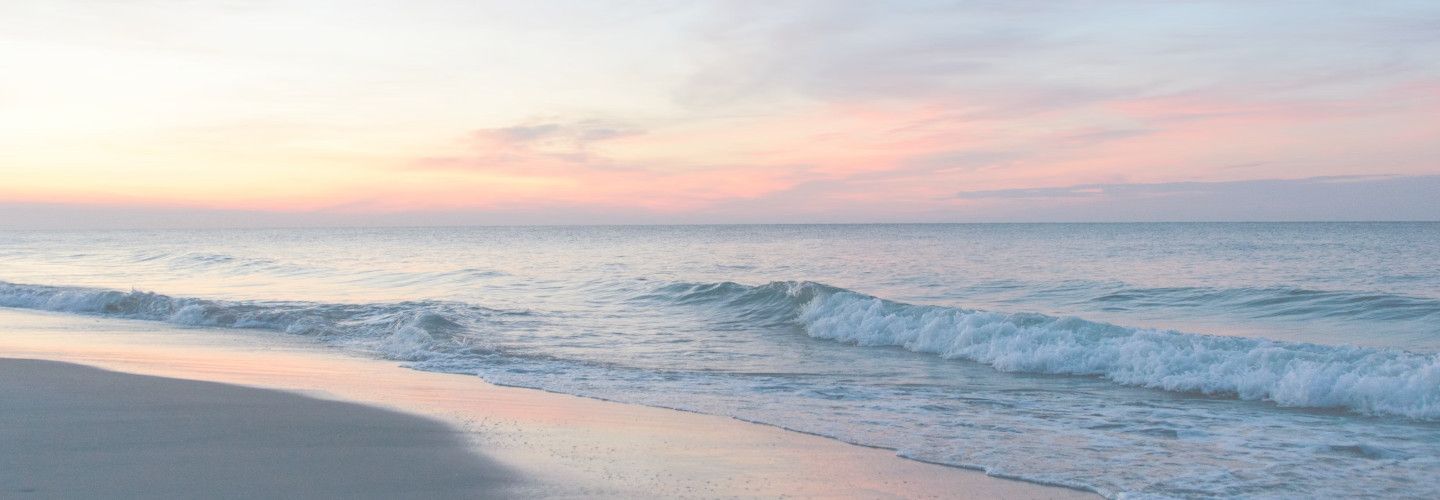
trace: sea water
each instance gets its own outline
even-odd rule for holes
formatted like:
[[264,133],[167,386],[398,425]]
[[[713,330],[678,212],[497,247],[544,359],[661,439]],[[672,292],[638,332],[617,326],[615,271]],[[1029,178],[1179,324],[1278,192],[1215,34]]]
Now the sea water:
[[674,226],[0,232],[0,306],[163,321],[193,327],[261,328],[401,361],[418,369],[473,374],[497,383],[727,416],[884,448],[913,459],[985,470],[991,474],[1133,497],[1440,497],[1440,223],[1257,223],[1253,224],[1050,224]]

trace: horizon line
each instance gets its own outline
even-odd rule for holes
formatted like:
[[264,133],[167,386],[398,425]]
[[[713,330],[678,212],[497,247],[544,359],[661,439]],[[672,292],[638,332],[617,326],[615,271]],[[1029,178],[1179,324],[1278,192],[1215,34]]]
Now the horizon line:
[[1134,221],[1007,221],[929,222],[767,222],[701,223],[630,223],[584,224],[562,223],[507,224],[373,225],[319,225],[267,226],[147,227],[33,228],[0,226],[0,231],[59,232],[111,231],[176,231],[199,230],[328,230],[351,229],[459,229],[482,228],[522,228],[533,227],[556,228],[653,227],[731,227],[754,226],[843,226],[962,225],[1128,225],[1151,224],[1433,224],[1440,223],[1440,219],[1394,219],[1390,220],[1156,220]]

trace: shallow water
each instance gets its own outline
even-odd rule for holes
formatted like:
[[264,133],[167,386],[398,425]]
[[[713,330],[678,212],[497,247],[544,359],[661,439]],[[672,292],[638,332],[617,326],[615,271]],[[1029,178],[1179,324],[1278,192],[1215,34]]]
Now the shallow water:
[[1137,496],[1440,496],[1440,243],[1440,223],[1314,224],[1111,224],[423,228],[411,229],[37,232],[0,232],[0,305],[149,319],[198,326],[236,326],[315,336],[325,342],[408,362],[421,369],[477,374],[493,382],[726,415],[898,450],[907,457],[989,470],[995,474]]

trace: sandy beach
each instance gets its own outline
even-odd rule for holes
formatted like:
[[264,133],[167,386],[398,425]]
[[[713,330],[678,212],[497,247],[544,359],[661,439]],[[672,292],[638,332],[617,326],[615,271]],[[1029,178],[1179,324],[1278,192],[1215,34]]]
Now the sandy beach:
[[564,0],[182,1],[1,0],[0,13],[0,498],[1249,498],[1440,499],[1440,56],[1440,0],[1351,2],[1175,1],[588,1]]
[[40,360],[0,359],[0,398],[6,405],[0,416],[0,442],[6,443],[0,475],[4,495],[21,494],[67,498],[145,497],[150,498],[464,498],[502,495],[513,481],[509,472],[473,453],[456,430],[438,421],[364,405],[310,398],[287,392],[215,383],[119,373],[74,364]]
[[980,472],[905,460],[890,450],[867,448],[733,419],[491,385],[476,377],[411,371],[392,361],[368,359],[328,349],[303,339],[265,332],[186,329],[150,322],[93,318],[0,309],[0,357],[0,391],[7,403],[0,412],[8,445],[0,453],[0,491],[44,497],[342,496],[395,497],[634,497],[1095,498],[1091,493],[991,477]]

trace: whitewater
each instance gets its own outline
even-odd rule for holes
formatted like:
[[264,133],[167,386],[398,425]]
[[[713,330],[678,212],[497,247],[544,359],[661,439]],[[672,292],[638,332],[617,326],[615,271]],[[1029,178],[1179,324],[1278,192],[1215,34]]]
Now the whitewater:
[[728,416],[888,449],[918,460],[984,470],[995,475],[1086,489],[1112,497],[1307,496],[1435,497],[1440,492],[1440,241],[1440,224],[1137,224],[586,227],[174,231],[0,232],[0,306],[173,323],[216,332],[238,327],[299,336],[425,370],[474,374],[496,383]]

